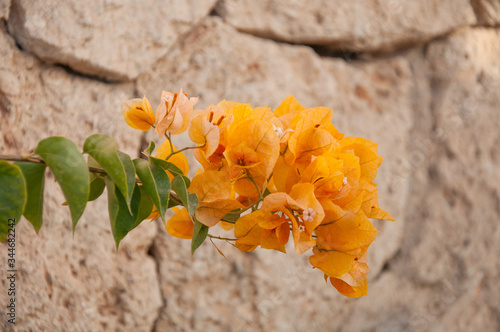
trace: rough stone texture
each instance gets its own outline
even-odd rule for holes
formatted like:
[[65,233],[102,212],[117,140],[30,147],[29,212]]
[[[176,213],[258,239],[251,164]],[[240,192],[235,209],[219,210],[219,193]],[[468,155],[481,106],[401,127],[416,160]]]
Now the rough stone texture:
[[[52,135],[65,135],[81,146],[85,137],[99,131],[117,138],[120,148],[135,156],[138,152],[142,135],[127,127],[120,114],[121,101],[147,93],[155,108],[162,89],[183,90],[200,98],[199,107],[227,99],[274,107],[290,93],[306,106],[324,105],[334,109],[334,124],[343,132],[376,140],[384,161],[376,180],[380,187],[381,203],[398,221],[376,224],[380,232],[370,251],[369,295],[358,300],[341,297],[307,261],[307,256],[259,250],[243,254],[224,242],[216,243],[229,260],[225,261],[208,241],[191,258],[189,241],[170,237],[159,224],[146,223],[126,237],[116,254],[107,219],[105,198],[90,204],[72,240],[68,209],[60,205],[64,198],[52,178],[47,179],[45,223],[38,236],[24,218],[17,227],[19,330],[82,331],[500,331],[500,266],[497,254],[500,250],[500,180],[497,173],[500,162],[500,137],[497,126],[500,121],[500,31],[494,18],[500,15],[494,1],[475,1],[471,3],[444,1],[425,6],[412,2],[343,3],[331,14],[347,18],[344,6],[357,6],[360,26],[373,22],[390,22],[370,35],[386,54],[360,59],[320,56],[308,47],[283,43],[246,34],[230,26],[231,13],[256,13],[254,2],[237,3],[242,9],[228,8],[232,1],[220,2],[217,11],[226,18],[206,17],[158,53],[159,62],[150,62],[134,84],[112,84],[85,77],[20,51],[2,25],[0,39],[0,154],[28,154],[42,138]],[[285,11],[272,11],[268,6],[259,14],[302,39],[299,22],[310,23],[310,11],[296,12],[297,0]],[[91,74],[105,78],[110,68],[95,67],[86,59],[84,64],[97,70]],[[0,306],[7,301],[4,276],[0,282]],[[17,6],[39,6],[14,0],[9,19],[10,25]],[[398,8],[413,8],[388,15],[376,8]],[[71,21],[66,27],[68,31],[87,31]],[[59,32],[44,31],[44,38],[57,40]],[[299,15],[292,24],[279,23],[288,15]],[[116,17],[103,6],[102,11],[111,23]],[[73,13],[86,17],[87,9],[74,7]],[[490,22],[482,16],[480,8],[489,8]],[[94,35],[95,42],[110,43],[104,36]],[[175,137],[179,146],[187,143],[186,136]],[[0,331],[11,328],[1,316]],[[422,22],[415,30],[409,29],[418,17]],[[405,52],[392,52],[393,48],[405,45]],[[143,9],[136,11],[139,18],[149,15]],[[320,8],[322,2],[310,2],[310,8]],[[0,256],[6,257],[5,245],[0,244]],[[358,42],[357,35],[350,35],[350,43]],[[425,40],[454,31],[421,45]],[[130,61],[142,62],[136,53]]]
[[[155,262],[147,253],[156,233],[154,225],[145,224],[123,241],[123,245],[117,254],[108,221],[104,218],[107,210],[105,199],[90,204],[78,225],[73,240],[69,211],[61,205],[65,200],[53,177],[48,175],[45,192],[44,224],[37,236],[28,222],[23,219],[16,228],[17,300],[17,319],[16,330],[21,331],[102,331],[126,329],[148,332],[154,322],[161,303]],[[41,139],[50,136],[61,135],[69,138],[81,146],[85,137],[98,131],[116,138],[121,149],[136,156],[140,137],[123,122],[120,110],[121,102],[133,94],[132,85],[108,85],[69,74],[62,69],[44,65],[32,57],[24,54],[16,48],[13,40],[0,30],[0,145],[1,154],[27,155]],[[3,276],[1,283],[0,303],[7,303],[6,280]],[[3,314],[0,323],[0,330],[7,330],[9,326]],[[3,259],[7,257],[6,245],[0,244]]]
[[475,23],[476,19],[469,0],[437,0],[415,1],[393,0],[355,0],[351,1],[335,0],[306,1],[270,0],[260,0],[247,3],[240,0],[225,0],[216,8],[224,19],[239,30],[268,38],[299,44],[324,45],[342,51],[379,51],[386,52],[412,44],[424,42],[449,32],[459,27]]
[[214,4],[216,0],[190,1],[169,0],[171,1],[151,0],[144,1],[100,0],[85,1],[85,7],[77,0],[68,1],[54,0],[39,1],[21,0],[13,0],[9,22],[9,28],[21,46],[45,61],[66,65],[79,72],[115,81],[135,78],[139,74],[149,69],[152,64],[167,53],[171,44],[194,23],[201,17],[207,14]]
[[7,18],[9,17],[10,1],[11,0],[0,0],[0,19]]
[[500,0],[473,0],[471,1],[477,16],[479,24],[486,25],[494,26],[500,24]]
[[[407,217],[421,221],[408,226],[405,231],[411,240],[403,248],[399,263],[394,265],[412,276],[415,284],[426,287],[438,284],[452,285],[452,294],[440,303],[435,313],[416,324],[423,329],[433,328],[437,330],[454,322],[456,330],[498,330],[500,323],[498,288],[491,281],[498,278],[500,270],[496,253],[499,249],[500,229],[497,221],[500,216],[500,184],[497,167],[500,155],[500,135],[491,125],[500,122],[499,104],[500,70],[500,32],[493,29],[476,28],[459,31],[445,40],[429,45],[426,56],[429,66],[429,79],[432,96],[430,111],[429,131],[419,133],[415,138],[414,148],[421,154],[414,164],[414,170],[421,173],[413,188],[414,205],[410,207]],[[440,324],[433,325],[438,319]]]

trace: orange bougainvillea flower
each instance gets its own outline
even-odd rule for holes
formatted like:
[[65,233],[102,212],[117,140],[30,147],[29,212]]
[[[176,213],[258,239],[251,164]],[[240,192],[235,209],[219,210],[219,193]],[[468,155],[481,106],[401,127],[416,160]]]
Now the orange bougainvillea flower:
[[273,212],[280,211],[288,217],[292,224],[292,232],[295,244],[295,249],[297,254],[301,254],[313,247],[316,243],[312,235],[317,226],[320,225],[325,215],[322,207],[319,201],[314,197],[314,186],[309,183],[300,183],[294,185],[289,195],[284,193],[273,193],[265,197],[261,210],[264,211]]
[[345,274],[349,272],[353,266],[355,262],[357,257],[354,255],[336,251],[330,250],[332,251],[321,250],[314,246],[313,255],[308,258],[312,266],[319,269],[329,277],[338,278]]
[[143,96],[143,99],[138,98],[129,100],[124,103],[122,109],[123,114],[124,118],[128,125],[133,128],[145,131],[149,130],[155,123],[156,120],[154,115],[150,104],[147,98]]
[[274,115],[280,120],[284,128],[288,128],[290,123],[295,116],[306,108],[298,102],[292,94],[286,98],[283,101],[274,111]]
[[194,224],[186,208],[179,209],[175,207],[172,208],[175,213],[167,222],[166,227],[167,232],[173,236],[184,239],[191,239],[193,234]]
[[266,214],[264,211],[255,211],[255,212],[245,215],[241,217],[236,221],[234,231],[235,236],[237,239],[235,245],[239,250],[244,251],[253,251],[256,247],[260,245],[260,241],[262,234],[262,228],[258,226],[258,222],[259,218]]
[[195,215],[197,220],[209,227],[215,226],[225,215],[232,211],[243,207],[239,202],[231,198],[232,192],[231,183],[227,171],[227,167],[219,171],[210,170],[197,174],[193,179],[189,188],[189,191],[197,195],[199,202]]
[[375,237],[378,232],[364,213],[361,210],[356,213],[349,213],[340,219],[335,221],[329,222],[327,219],[325,224],[319,226],[316,230],[317,240],[317,244],[321,249],[332,250],[357,255],[355,256],[360,257],[368,247],[375,239]]
[[[172,163],[176,166],[182,171],[184,175],[187,175],[189,170],[189,165],[188,161],[186,157],[182,152],[171,155],[171,147],[169,141],[165,140],[157,149],[157,158],[165,159],[169,156],[168,161]],[[173,174],[167,172],[171,181],[173,178]],[[173,151],[178,151],[172,143]]]
[[236,221],[234,233],[237,239],[234,246],[243,251],[252,251],[259,245],[263,248],[277,250],[286,253],[285,246],[284,246],[288,241],[288,237],[290,232],[288,223],[285,218],[261,210],[257,210],[247,215],[242,216]]
[[219,147],[221,138],[224,134],[224,130],[229,126],[235,117],[231,114],[227,114],[225,110],[218,106],[211,105],[210,107],[205,110],[200,111],[196,111],[189,130],[189,135],[192,141],[202,146],[203,146],[204,156],[205,158],[209,158],[216,152]]
[[285,156],[288,164],[293,164],[295,160],[310,161],[312,156],[318,156],[330,150],[340,147],[340,139],[342,136],[331,123],[332,115],[332,110],[324,107],[318,107],[304,110],[294,117],[290,123],[289,127],[294,130],[288,141],[288,148]]
[[[333,111],[325,107],[304,108],[291,94],[273,112],[268,106],[258,107],[224,100],[205,109],[193,111],[198,98],[189,98],[181,91],[177,94],[162,92],[162,101],[158,107],[156,133],[168,139],[158,147],[157,156],[174,164],[187,174],[189,167],[186,157],[171,144],[171,134],[178,134],[189,128],[189,136],[196,146],[187,146],[202,166],[191,181],[188,191],[197,195],[198,203],[194,216],[189,216],[186,208],[174,208],[175,214],[166,223],[167,232],[179,238],[191,239],[198,221],[209,227],[219,225],[226,231],[233,231],[235,239],[208,235],[212,238],[230,241],[241,251],[252,251],[258,247],[286,252],[285,246],[292,236],[297,255],[312,251],[309,261],[313,267],[322,271],[330,282],[341,294],[351,297],[367,295],[367,250],[376,237],[377,231],[369,219],[393,220],[390,214],[379,207],[377,187],[374,180],[383,158],[377,154],[377,144],[364,138],[344,136],[331,122]],[[147,131],[156,121],[148,101],[144,98],[131,100],[124,105],[124,117],[132,127]]]
[[381,165],[383,158],[377,155],[377,144],[373,142],[366,139],[355,137],[346,137],[341,140],[342,150],[347,152],[351,152],[359,158],[359,162],[361,174],[361,176],[370,182],[374,180],[377,172],[377,168]]
[[[257,192],[254,181],[261,190],[270,175],[279,156],[279,138],[276,134],[271,124],[258,120],[247,120],[231,126],[228,132],[228,143],[224,153],[229,165],[229,172],[231,179],[235,180],[235,189],[238,194],[249,197],[256,196]],[[253,178],[252,182],[249,177]]]
[[364,190],[363,202],[362,203],[362,208],[366,216],[370,218],[375,219],[394,221],[394,218],[387,212],[379,207],[378,201],[378,197],[376,185],[373,183],[369,183],[366,181],[361,181],[361,189]]
[[194,105],[198,102],[198,98],[188,98],[186,94],[182,93],[182,88],[179,93],[172,93],[165,91],[162,92],[161,101],[156,110],[156,115],[158,122],[155,131],[159,137],[163,137],[167,131],[174,135],[184,132],[187,128],[191,119]]
[[369,271],[367,260],[367,253],[360,258],[360,259],[356,261],[348,272],[344,274],[337,278],[331,277],[330,280],[331,283],[342,295],[355,298],[367,295],[367,282],[366,278]]
[[300,177],[301,182],[306,183],[313,183],[315,190],[315,195],[319,198],[324,197],[328,197],[328,198],[336,196],[343,185],[344,179],[343,164],[343,160],[338,159],[332,154],[327,154],[313,158],[312,162],[301,172]]

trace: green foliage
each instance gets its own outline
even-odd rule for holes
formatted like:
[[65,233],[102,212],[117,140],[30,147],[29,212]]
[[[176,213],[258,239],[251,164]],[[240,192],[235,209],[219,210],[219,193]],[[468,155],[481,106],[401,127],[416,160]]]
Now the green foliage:
[[5,161],[0,161],[0,201],[2,204],[0,207],[0,241],[5,242],[7,238],[9,230],[9,220],[14,220],[15,224],[19,221],[26,203],[27,197],[26,183],[20,168]]
[[120,242],[128,232],[135,227],[140,205],[141,197],[141,192],[137,185],[134,188],[130,205],[128,205],[118,187],[107,175],[105,179],[108,195],[108,209],[112,232],[116,245],[117,250]]
[[239,210],[233,210],[222,218],[221,220],[234,224],[240,217],[240,215]]
[[172,188],[177,194],[181,200],[181,201],[186,208],[190,216],[193,217],[197,208],[198,204],[198,199],[195,193],[188,193],[187,189],[189,186],[190,182],[188,178],[182,175],[178,175],[173,178],[172,184]]
[[27,191],[27,199],[23,214],[28,221],[32,224],[36,232],[38,233],[43,223],[43,209],[44,193],[45,175],[46,165],[41,163],[19,162],[13,163],[20,168],[26,181]]
[[[151,164],[153,164],[157,165],[161,167],[165,170],[170,172],[172,175],[177,176],[183,176],[183,174],[181,170],[176,166],[172,163],[162,159],[157,158],[150,156],[149,159]],[[188,188],[189,186],[190,180],[186,178],[188,182]]]
[[153,202],[147,193],[144,187],[143,186],[139,186],[141,196],[140,201],[139,208],[136,217],[134,225],[132,229],[136,227],[143,221],[148,218],[152,211],[154,206]]
[[155,143],[152,141],[150,141],[148,148],[146,148],[143,152],[146,156],[150,157],[155,148]]
[[197,220],[195,220],[195,222],[191,246],[191,253],[194,254],[194,253],[199,246],[204,242],[207,237],[209,228],[208,227]]
[[193,255],[196,250],[205,240],[207,236],[208,232],[208,227],[200,222],[195,218],[195,214],[198,204],[198,199],[195,193],[188,193],[187,189],[189,186],[189,179],[182,175],[178,175],[173,178],[172,184],[172,188],[177,194],[181,200],[182,204],[186,207],[187,211],[194,223],[193,238],[192,236],[191,251]]
[[179,175],[183,175],[182,171],[176,166],[172,163],[162,159],[156,158],[151,155],[155,147],[155,145],[153,141],[151,141],[148,147],[143,152],[148,158],[151,164],[157,165],[161,167],[170,173],[175,176]]
[[84,211],[89,194],[89,177],[87,164],[76,145],[68,139],[63,137],[50,137],[40,141],[35,151],[36,154],[40,155],[54,175],[61,188],[69,206],[71,212],[73,233],[77,223]]
[[90,189],[88,199],[88,201],[93,201],[95,200],[102,195],[103,192],[105,187],[105,183],[103,179],[91,173],[90,174],[90,180],[89,178],[90,184]]
[[155,164],[150,163],[143,159],[136,159],[133,161],[138,176],[142,183],[142,186],[153,202],[157,209],[162,220],[165,221],[164,216],[167,209],[171,185],[169,177],[163,168]]
[[103,134],[96,134],[87,138],[84,144],[83,151],[93,157],[105,171],[109,177],[116,185],[122,194],[125,200],[127,206],[131,213],[131,209],[130,205],[135,183],[135,169],[130,157],[124,153],[117,150],[116,141],[112,138]]
[[[150,156],[155,147],[153,141],[144,152],[149,160],[140,159],[131,160],[130,156],[118,150],[114,139],[102,134],[89,136],[84,144],[83,152],[88,154],[87,163],[74,143],[63,137],[50,137],[41,141],[34,152],[41,158],[15,158],[16,162],[12,164],[6,161],[0,161],[0,217],[2,221],[0,228],[0,240],[5,241],[8,235],[8,220],[12,219],[17,222],[23,214],[30,221],[37,233],[43,224],[44,189],[46,168],[50,169],[61,188],[66,199],[63,205],[68,205],[71,213],[73,232],[86,206],[87,201],[93,201],[100,197],[107,187],[108,209],[113,237],[117,248],[124,237],[144,220],[148,218],[155,207],[165,223],[165,213],[169,207],[181,204],[185,206],[195,224],[192,247],[193,253],[207,237],[208,227],[198,222],[194,217],[198,202],[197,195],[188,192],[190,181],[177,166],[167,161]],[[175,199],[169,200],[171,189],[176,192]],[[174,176],[172,184],[167,171]]]

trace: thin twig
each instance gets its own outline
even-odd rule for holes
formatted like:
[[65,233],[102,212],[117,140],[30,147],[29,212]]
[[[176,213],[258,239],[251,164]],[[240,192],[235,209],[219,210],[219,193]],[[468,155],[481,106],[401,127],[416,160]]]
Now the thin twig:
[[212,234],[207,234],[207,236],[213,239],[223,240],[228,241],[235,241],[238,239],[226,238],[218,236],[210,235]]
[[[14,156],[4,155],[0,155],[0,160],[14,161],[27,162],[46,164],[44,160],[40,158],[28,156],[26,157]],[[107,174],[105,170],[101,168],[90,166],[88,166],[90,172],[94,173],[98,173],[103,175]]]

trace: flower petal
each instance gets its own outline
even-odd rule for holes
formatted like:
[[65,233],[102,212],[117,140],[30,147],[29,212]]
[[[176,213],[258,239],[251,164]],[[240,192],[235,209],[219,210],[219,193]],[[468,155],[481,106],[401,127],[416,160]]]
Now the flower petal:
[[191,239],[193,234],[194,224],[191,219],[186,209],[187,208],[179,209],[175,207],[171,209],[173,209],[176,214],[170,218],[167,222],[166,228],[167,232],[173,236],[184,239]]

